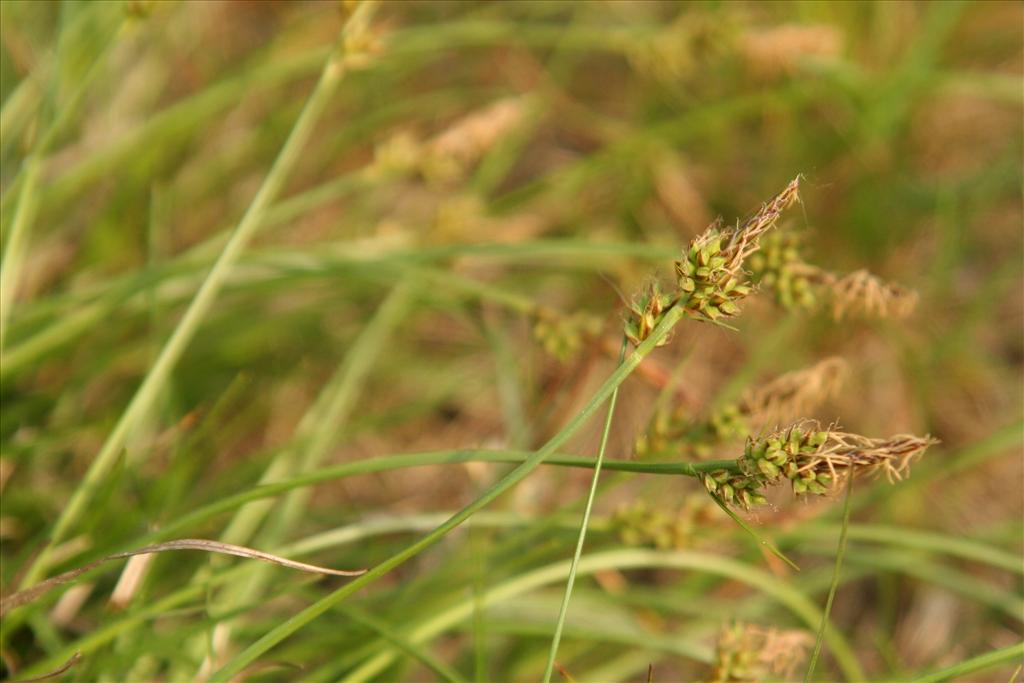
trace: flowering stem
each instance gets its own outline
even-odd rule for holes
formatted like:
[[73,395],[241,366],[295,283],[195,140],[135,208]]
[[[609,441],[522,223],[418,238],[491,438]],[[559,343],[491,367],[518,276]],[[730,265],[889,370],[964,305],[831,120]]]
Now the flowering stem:
[[853,486],[853,476],[849,475],[847,479],[846,491],[844,498],[843,519],[840,534],[833,576],[822,617],[822,621],[816,639],[814,648],[804,680],[807,683],[812,680],[815,667],[821,651],[826,630],[828,626],[830,613],[839,582],[840,572],[845,553],[851,507],[851,494]]
[[[606,449],[618,394],[618,386],[612,392],[600,445],[595,464],[577,543],[567,579],[566,587],[549,652],[547,664],[543,679],[544,683],[549,683],[552,675],[558,648],[584,543]],[[624,335],[619,355],[619,365],[624,361],[628,340]]]

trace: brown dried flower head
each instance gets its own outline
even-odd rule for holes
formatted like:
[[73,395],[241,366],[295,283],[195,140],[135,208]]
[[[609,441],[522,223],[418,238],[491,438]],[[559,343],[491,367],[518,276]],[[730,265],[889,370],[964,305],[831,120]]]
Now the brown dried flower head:
[[893,283],[886,282],[865,270],[858,270],[844,277],[829,282],[829,287],[833,317],[837,319],[854,316],[869,317],[906,317],[915,309],[918,299],[917,293]]
[[423,172],[430,180],[449,181],[459,177],[488,150],[521,123],[526,111],[525,100],[521,97],[510,97],[498,101],[453,123],[450,127],[427,143],[424,148]]
[[740,440],[759,427],[785,423],[812,412],[824,401],[837,394],[848,375],[848,365],[839,357],[829,357],[810,367],[784,374],[766,383],[750,389],[737,401],[718,406],[704,418],[694,415],[683,406],[663,407],[654,414],[646,432],[640,435],[635,442],[635,452],[638,457],[647,457],[654,454],[669,455],[683,454],[699,459],[714,457],[717,445],[727,441]]
[[899,285],[886,282],[864,269],[845,276],[840,276],[804,261],[801,252],[802,242],[799,235],[786,231],[769,236],[765,241],[761,252],[752,256],[749,262],[752,278],[760,287],[773,293],[778,304],[786,309],[812,309],[821,301],[829,302],[834,319],[839,320],[845,317],[905,317],[913,311],[917,302],[917,294]]
[[838,357],[829,357],[812,366],[784,374],[766,383],[747,391],[741,399],[739,408],[741,413],[746,416],[749,423],[758,425],[777,424],[808,414],[824,401],[836,395],[849,376],[849,368],[846,362]]
[[714,665],[708,683],[722,683],[765,680],[770,677],[780,677],[788,681],[794,670],[806,658],[806,650],[814,643],[810,633],[798,630],[788,630],[768,629],[752,624],[737,623],[723,628],[719,636]]

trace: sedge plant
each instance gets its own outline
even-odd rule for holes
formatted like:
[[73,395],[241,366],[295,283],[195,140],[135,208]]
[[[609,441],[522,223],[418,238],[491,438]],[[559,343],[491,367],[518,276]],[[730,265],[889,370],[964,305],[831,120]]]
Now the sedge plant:
[[[306,3],[259,6],[131,2],[0,3],[0,554],[0,656],[6,677],[93,680],[710,680],[931,680],[1014,675],[1022,627],[1020,536],[1012,494],[1020,427],[1016,304],[1020,89],[1013,77],[1019,8],[1006,4],[873,5],[856,21],[832,5],[805,12],[732,3]],[[636,295],[615,312],[616,288]],[[796,168],[814,172],[785,186]]]

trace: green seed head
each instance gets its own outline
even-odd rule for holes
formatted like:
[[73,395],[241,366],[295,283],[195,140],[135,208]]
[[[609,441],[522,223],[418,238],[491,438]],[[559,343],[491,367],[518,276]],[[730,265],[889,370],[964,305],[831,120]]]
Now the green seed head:
[[774,479],[778,477],[780,473],[779,467],[767,460],[761,459],[763,460],[758,460],[758,467],[763,474],[769,479]]

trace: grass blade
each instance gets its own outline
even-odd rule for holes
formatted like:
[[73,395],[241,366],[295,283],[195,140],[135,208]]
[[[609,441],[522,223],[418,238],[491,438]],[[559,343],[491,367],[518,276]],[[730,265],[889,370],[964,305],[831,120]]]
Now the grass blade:
[[763,547],[796,571],[800,571],[799,566],[791,560],[776,546],[766,538],[757,533],[754,529],[744,522],[718,495],[711,493],[711,496],[714,501],[726,514]]
[[1024,642],[989,652],[963,661],[944,669],[914,679],[911,683],[938,683],[949,680],[959,680],[966,675],[990,669],[1005,664],[1011,664],[1024,658]]

